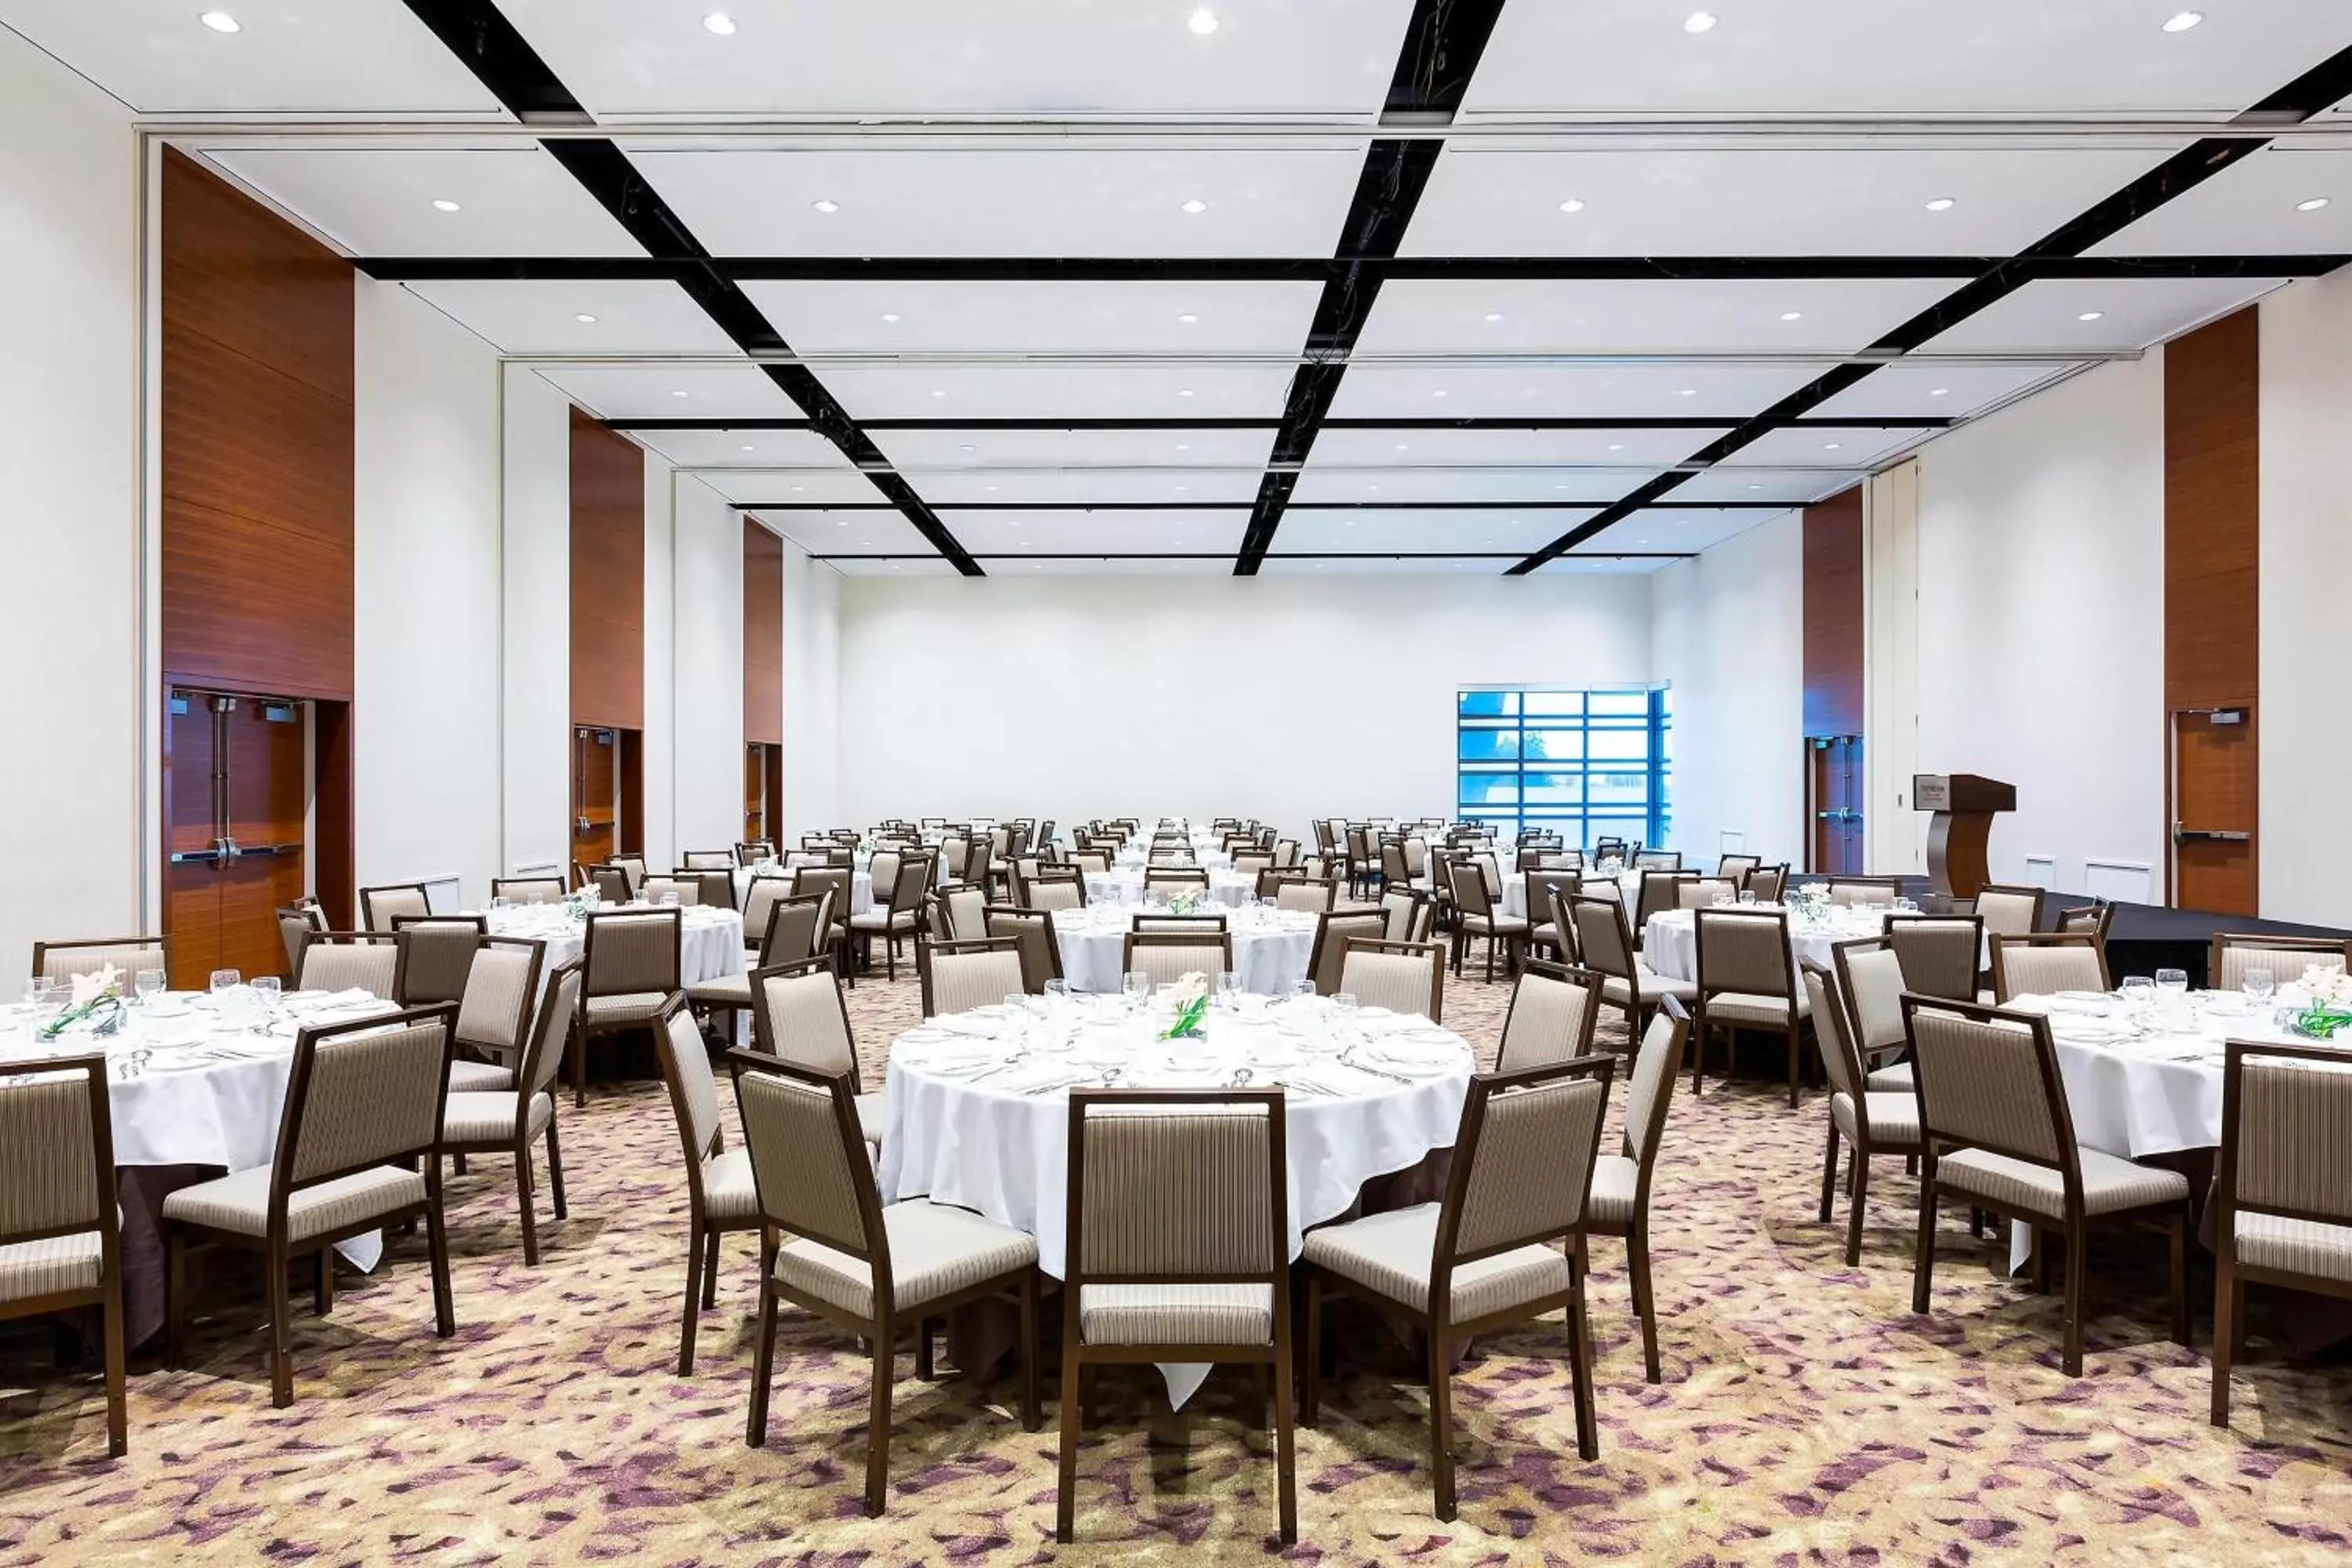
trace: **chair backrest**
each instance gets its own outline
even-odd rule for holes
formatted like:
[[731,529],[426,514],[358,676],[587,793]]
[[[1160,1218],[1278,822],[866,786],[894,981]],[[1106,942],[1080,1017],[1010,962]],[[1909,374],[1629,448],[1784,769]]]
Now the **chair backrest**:
[[1151,934],[1177,934],[1198,933],[1212,935],[1225,932],[1229,926],[1229,916],[1223,911],[1183,915],[1139,912],[1129,916],[1129,930]]
[[2115,905],[2103,901],[2095,904],[2072,907],[2061,910],[2056,917],[2055,929],[2061,934],[2089,934],[2104,947],[2114,918]]
[[1106,875],[1110,871],[1114,857],[1110,850],[1081,848],[1071,851],[1067,862],[1083,874],[1089,872],[1098,875]]
[[2330,1226],[2352,1223],[2352,1052],[2332,1047],[2232,1040],[2226,1044],[2221,1145],[2218,1163],[2220,1203],[2217,1222],[2228,1235],[2235,1209],[2245,1208]]
[[1047,981],[1062,977],[1061,959],[1051,914],[1045,910],[1006,905],[990,905],[985,911],[985,933],[990,938],[1012,937],[1019,942],[1024,990],[1032,994],[1043,994]]
[[847,921],[852,895],[853,870],[848,866],[802,866],[793,869],[792,892],[794,897],[811,896],[830,890],[833,896],[829,929],[841,927]]
[[1973,1005],[1906,996],[1904,1003],[1923,1133],[1928,1141],[1975,1146],[2064,1172],[2071,1202],[2079,1195],[2079,1163],[2070,1114],[2046,1018]]
[[735,893],[734,872],[732,868],[688,868],[674,873],[678,879],[691,883],[697,889],[697,902],[700,907],[732,910],[738,908]]
[[2037,887],[1989,884],[1979,890],[1973,909],[1988,934],[2012,936],[2032,934],[2040,930],[2045,891]]
[[1576,933],[1579,956],[1587,969],[1632,984],[1636,975],[1632,939],[1622,904],[1616,900],[1580,894],[1569,901],[1569,910]]
[[1832,1091],[1856,1100],[1855,1116],[1866,1119],[1867,1104],[1863,1099],[1867,1075],[1843,1009],[1837,1002],[1835,976],[1810,958],[1801,964],[1801,975],[1825,1071]]
[[1759,903],[1778,903],[1782,898],[1787,885],[1789,867],[1785,864],[1756,868],[1746,876],[1745,890],[1754,891]]
[[684,851],[679,861],[682,868],[689,870],[714,869],[731,869],[737,863],[737,855],[733,849],[706,851]]
[[1703,909],[1694,912],[1696,943],[1696,982],[1703,998],[1725,992],[1789,998],[1793,1008],[1796,977],[1786,914],[1778,910]]
[[394,1001],[400,995],[406,943],[404,935],[369,932],[314,932],[304,947],[296,989],[310,991],[364,990],[384,1001]]
[[1025,992],[1019,939],[1008,937],[935,942],[925,939],[918,941],[918,966],[922,1013],[926,1018],[959,1013],[1001,1003],[1005,996]]
[[886,846],[875,850],[868,861],[866,868],[871,884],[886,902],[894,889],[898,873],[901,866],[923,858],[920,849],[910,850],[903,854],[896,848]]
[[401,916],[425,916],[431,912],[427,889],[423,883],[382,885],[360,889],[362,925],[368,931],[387,931],[394,930],[394,918]]
[[1899,879],[1890,877],[1846,876],[1832,875],[1828,879],[1829,898],[1832,904],[1843,907],[1869,908],[1889,906],[1900,891]]
[[1731,853],[1720,856],[1717,873],[1717,877],[1732,880],[1736,885],[1750,872],[1760,867],[1763,863],[1760,857],[1748,854]]
[[1076,867],[1041,866],[1035,874],[1027,879],[1028,907],[1051,912],[1083,908],[1087,902],[1084,871]]
[[672,994],[656,1017],[653,1028],[658,1061],[669,1095],[688,1168],[690,1188],[699,1194],[702,1164],[722,1149],[719,1105],[709,1052],[682,991]]
[[855,1087],[857,1072],[854,1035],[837,973],[827,959],[805,958],[761,968],[751,977],[754,1044],[759,1051],[826,1076],[846,1078]]
[[103,1236],[102,1278],[116,1279],[119,1263],[117,1195],[106,1057],[99,1053],[11,1063],[6,1079],[0,1079],[0,1247],[98,1229]]
[[464,1000],[476,956],[487,936],[487,921],[480,916],[398,916],[393,921],[394,930],[405,937],[406,957],[400,984],[401,994],[394,1000],[409,1006]]
[[[69,980],[78,975],[97,973],[110,965],[119,971],[124,994],[129,995],[137,973],[142,970],[170,970],[170,938],[132,936],[127,937],[35,943],[31,974],[54,980]],[[323,929],[323,917],[315,929]]]
[[1865,1056],[1905,1043],[1908,1036],[1901,1004],[1906,986],[1900,957],[1886,938],[1860,938],[1832,945],[1832,963],[1848,1030],[1858,1052]]
[[1644,868],[1639,871],[1640,882],[1633,920],[1636,930],[1643,928],[1652,915],[1681,907],[1680,889],[1697,879],[1697,873],[1668,868]]
[[765,1224],[789,1235],[803,1237],[869,1264],[876,1319],[886,1321],[894,1307],[891,1263],[872,1165],[859,1131],[851,1088],[839,1078],[756,1053],[740,1050],[730,1053],[740,1127]]
[[1531,920],[1541,921],[1550,907],[1550,896],[1554,891],[1570,899],[1581,893],[1581,872],[1574,869],[1539,869],[1527,872],[1522,878],[1524,906]]
[[271,1181],[271,1226],[281,1224],[288,1193],[357,1171],[417,1156],[429,1161],[440,1139],[456,1008],[441,1005],[380,1017],[305,1029],[298,1034]]
[[2352,964],[2352,941],[2334,942],[2326,939],[2223,932],[2211,937],[2207,984],[2215,990],[2240,990],[2248,969],[2268,970],[2277,984],[2295,983],[2310,966],[2341,971]]
[[1283,1097],[1280,1090],[1170,1091],[1079,1089],[1069,1094],[1066,1286],[1076,1289],[1096,1282],[1150,1283],[1265,1282],[1276,1287],[1287,1281],[1288,1212]]
[[1461,1263],[1528,1245],[1574,1237],[1583,1228],[1614,1058],[1591,1056],[1518,1071],[1474,1075],[1465,1105],[1447,1189],[1439,1215],[1429,1299],[1433,1311],[1442,1311],[1452,1297],[1452,1274]]
[[698,879],[677,876],[647,876],[638,887],[638,897],[648,904],[664,905],[672,900],[681,907],[694,907],[701,902],[701,887]]
[[[295,903],[278,907],[276,916],[287,960],[286,973],[289,980],[299,973],[301,952],[311,933],[326,930],[328,924],[323,909],[307,896]],[[33,973],[42,973],[42,966],[37,958]]]
[[742,926],[746,945],[761,952],[765,960],[765,947],[774,906],[790,895],[790,882],[782,877],[754,875],[746,885],[742,904]]
[[681,984],[682,911],[674,908],[650,910],[594,911],[586,916],[583,954],[585,963],[584,996],[677,992]]
[[1904,989],[1924,995],[1973,1002],[1977,995],[1977,978],[1982,946],[1982,921],[1978,916],[1888,914],[1884,920],[1885,938],[1900,963]]
[[829,889],[813,895],[779,897],[772,903],[759,952],[761,967],[818,957],[825,952],[824,937],[829,926],[835,894]]
[[1557,889],[1548,892],[1544,908],[1562,954],[1570,963],[1582,966],[1581,943],[1570,902],[1573,895],[1565,895]]
[[1633,858],[1635,868],[1677,871],[1682,870],[1680,851],[1644,849],[1636,852]]
[[[1380,904],[1386,920],[1383,937],[1391,942],[1421,942],[1428,940],[1434,911],[1434,902],[1427,893],[1411,887],[1383,888]],[[1336,885],[1328,885],[1332,894],[1336,896]],[[1328,901],[1322,908],[1331,907]]]
[[1442,1022],[1444,949],[1441,943],[1360,939],[1348,942],[1342,953],[1339,990],[1355,995],[1361,1005],[1385,1007],[1395,1013],[1423,1016],[1434,1022]]
[[1518,977],[1504,1020],[1496,1069],[1505,1073],[1569,1060],[1589,1054],[1601,998],[1602,977],[1587,971],[1540,961],[1529,961]]
[[983,940],[986,936],[985,915],[987,898],[985,888],[975,884],[958,883],[941,887],[937,896],[946,921],[950,939],[958,942]]
[[735,865],[741,867],[751,867],[776,858],[777,847],[772,840],[739,841],[734,847]]
[[1312,881],[1294,875],[1276,884],[1274,894],[1276,908],[1283,910],[1320,913],[1331,910],[1337,899],[1338,886],[1335,882],[1318,880]]
[[1691,910],[1714,907],[1720,901],[1736,902],[1737,888],[1733,881],[1727,879],[1696,876],[1680,884],[1677,889],[1678,908]]
[[1454,899],[1464,916],[1491,919],[1498,912],[1496,902],[1499,889],[1497,884],[1489,880],[1485,861],[1478,857],[1465,857],[1451,863],[1450,884]]
[[635,895],[633,881],[627,871],[617,865],[604,864],[589,868],[587,873],[590,883],[594,887],[601,900],[615,904],[627,903]]
[[1143,973],[1155,987],[1174,982],[1190,973],[1198,973],[1213,983],[1219,973],[1234,969],[1231,935],[1220,930],[1215,931],[1128,931],[1122,942],[1122,972]]
[[544,961],[544,943],[532,939],[483,938],[471,958],[455,1026],[457,1043],[504,1051],[523,1047],[531,1010],[540,992],[540,973]]
[[1378,942],[1386,940],[1387,916],[1379,910],[1328,911],[1319,916],[1309,959],[1308,974],[1318,994],[1330,995],[1343,989],[1340,984],[1345,952],[1351,941]]
[[2063,990],[2105,991],[2111,988],[2103,945],[2087,934],[2044,933],[2036,935],[1994,935],[1989,938],[1991,973],[1997,1003],[2005,1004],[2018,995],[2052,994]]
[[1691,1020],[1679,999],[1669,996],[1663,999],[1641,1038],[1630,1079],[1622,1130],[1622,1153],[1637,1162],[1640,1169],[1635,1212],[1637,1217],[1646,1215],[1650,1179],[1663,1135],[1678,1068],[1685,1056]]
[[1279,838],[1275,845],[1275,865],[1286,868],[1297,866],[1300,858],[1301,845],[1299,840],[1292,838]]
[[641,889],[648,874],[648,865],[643,854],[621,853],[611,857],[609,863],[622,870],[626,877],[632,892]]
[[575,958],[558,966],[550,975],[526,1048],[516,1073],[526,1110],[531,1098],[549,1089],[563,1066],[571,1032],[576,1024],[583,981],[583,961]]
[[1194,867],[1178,867],[1149,865],[1143,873],[1142,885],[1147,892],[1158,889],[1177,889],[1192,887],[1206,889],[1209,885],[1209,875],[1205,869]]
[[568,892],[562,878],[540,876],[491,879],[491,892],[494,900],[502,900],[514,904],[540,904],[561,903]]

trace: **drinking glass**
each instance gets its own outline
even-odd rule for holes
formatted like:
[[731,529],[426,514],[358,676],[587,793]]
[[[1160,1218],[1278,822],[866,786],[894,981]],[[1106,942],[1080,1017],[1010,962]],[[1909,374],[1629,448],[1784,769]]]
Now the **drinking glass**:
[[1141,971],[1127,972],[1123,978],[1123,991],[1131,1010],[1141,1011],[1147,1004],[1151,991],[1151,983],[1149,975]]
[[1716,908],[1735,908],[1738,901],[1733,894],[1727,892],[1718,892],[1711,899],[1712,906]]
[[257,977],[251,984],[251,988],[266,1005],[275,1007],[282,990],[281,977],[271,975]]
[[241,972],[232,968],[226,968],[211,972],[208,981],[208,991],[215,994],[233,988],[242,983]]
[[1222,971],[1217,973],[1215,984],[1215,995],[1217,1005],[1221,1011],[1230,1012],[1234,1010],[1241,991],[1240,977],[1234,971]]
[[1069,984],[1066,978],[1055,977],[1046,980],[1045,986],[1045,994],[1050,1004],[1056,1005],[1066,1002],[1070,994]]
[[1355,993],[1339,992],[1332,994],[1331,1001],[1334,1012],[1344,1018],[1353,1015],[1359,1006],[1359,1000]]
[[143,1004],[164,991],[166,984],[166,973],[159,969],[142,969],[134,976],[134,995]]
[[2242,973],[2241,988],[2244,995],[2259,1009],[2267,1004],[2274,990],[2274,975],[2266,968],[2249,968]]
[[2160,968],[2156,971],[2154,983],[2158,990],[2168,993],[2185,993],[2188,988],[2188,976],[2184,970],[2174,968]]
[[2123,980],[2120,986],[2121,994],[2126,1002],[2146,1005],[2153,1000],[2155,983],[2150,977],[2144,975],[2129,975]]
[[1741,906],[1754,906],[1758,901],[1757,890],[1750,889],[1744,889],[1738,891],[1737,903]]

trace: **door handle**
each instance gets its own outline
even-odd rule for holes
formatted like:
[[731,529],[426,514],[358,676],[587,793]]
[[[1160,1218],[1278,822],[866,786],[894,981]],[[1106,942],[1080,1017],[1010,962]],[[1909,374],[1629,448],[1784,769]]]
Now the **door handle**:
[[2251,842],[2251,832],[2242,830],[2192,829],[2176,822],[2173,832],[2174,840],[2178,843],[2197,841],[2214,842]]

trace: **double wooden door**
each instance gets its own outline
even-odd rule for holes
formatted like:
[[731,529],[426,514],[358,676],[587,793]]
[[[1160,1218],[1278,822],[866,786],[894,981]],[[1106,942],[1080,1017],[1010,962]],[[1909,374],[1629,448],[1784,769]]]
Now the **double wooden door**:
[[1861,736],[1815,737],[1807,741],[1809,824],[1808,868],[1813,872],[1861,874],[1865,870],[1864,839],[1864,742]]
[[609,728],[575,727],[573,738],[573,800],[572,853],[575,865],[589,868],[610,860],[619,846],[619,731]]
[[744,779],[744,825],[740,838],[747,843],[774,840],[781,829],[781,746],[768,742],[749,742],[746,747]]
[[302,897],[308,882],[309,705],[300,701],[175,686],[168,693],[164,730],[164,826],[163,930],[173,940],[172,987],[201,989],[213,971],[234,968],[246,977],[283,974],[287,964],[274,910]]

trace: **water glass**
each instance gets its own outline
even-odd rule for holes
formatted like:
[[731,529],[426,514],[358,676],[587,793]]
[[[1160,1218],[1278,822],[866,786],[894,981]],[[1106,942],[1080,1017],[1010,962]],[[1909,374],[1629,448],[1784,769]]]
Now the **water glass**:
[[1355,993],[1337,992],[1330,998],[1334,1013],[1344,1020],[1355,1013],[1359,1005],[1359,1000]]
[[1215,999],[1220,1011],[1233,1012],[1241,991],[1240,976],[1234,971],[1220,971],[1215,979]]
[[1123,978],[1123,993],[1131,1010],[1140,1012],[1147,1005],[1151,990],[1150,977],[1142,971],[1127,972]]
[[2156,983],[2147,975],[2130,975],[2124,978],[2119,988],[2123,999],[2128,1004],[2145,1005],[2153,1002]]
[[1053,977],[1045,982],[1044,993],[1050,1005],[1058,1005],[1066,1002],[1070,994],[1069,984],[1066,978]]
[[2241,989],[2244,995],[2259,1009],[2264,1006],[2273,994],[2275,984],[2273,973],[2266,968],[2249,968],[2242,973]]
[[279,976],[270,975],[257,977],[251,984],[251,988],[265,1005],[273,1007],[278,1004],[282,989],[282,982]]
[[1743,889],[1737,893],[1737,903],[1740,906],[1754,906],[1758,901],[1757,890],[1750,889]]
[[208,981],[208,991],[215,994],[231,989],[243,983],[240,972],[232,968],[225,968],[211,972]]
[[2184,970],[2174,968],[2158,968],[2155,973],[2154,983],[2158,991],[2175,994],[2185,993],[2188,989],[2188,976]]
[[143,969],[137,972],[134,978],[134,995],[143,1003],[163,993],[166,985],[166,975],[164,971],[158,969]]

